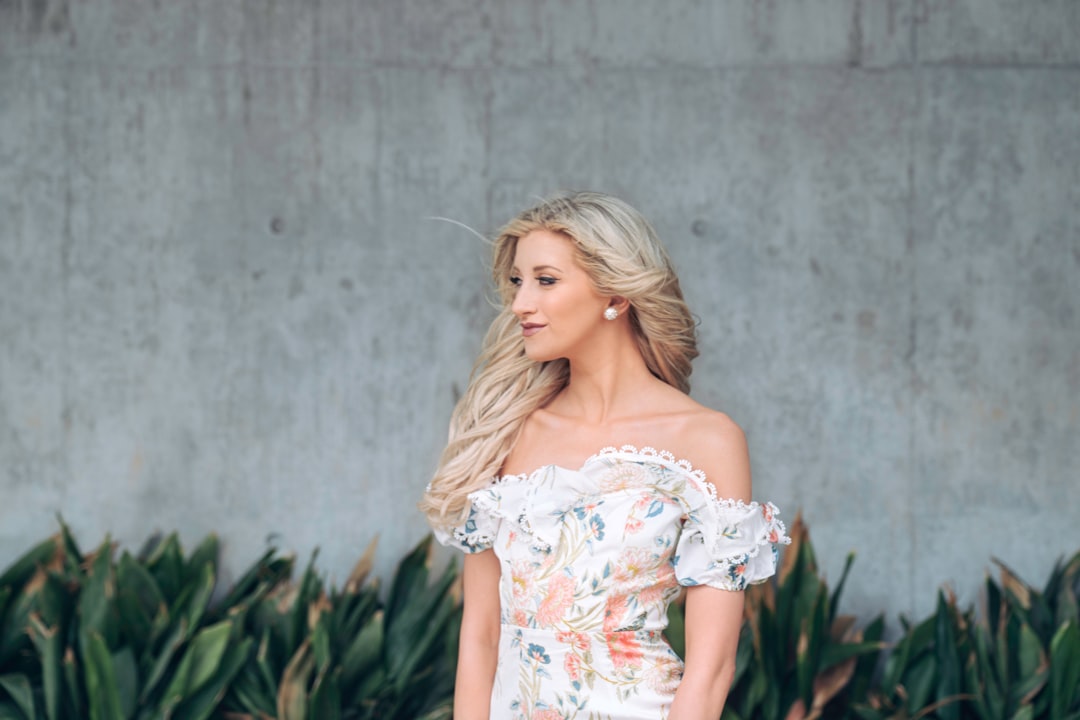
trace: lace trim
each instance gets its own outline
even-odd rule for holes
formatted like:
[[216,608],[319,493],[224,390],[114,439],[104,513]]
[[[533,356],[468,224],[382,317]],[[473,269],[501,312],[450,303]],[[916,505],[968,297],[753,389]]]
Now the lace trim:
[[[640,449],[630,443],[619,446],[606,446],[596,453],[588,457],[576,472],[580,472],[597,459],[622,455],[629,455],[669,465],[682,471],[695,482],[696,487],[719,506],[726,509],[752,509],[759,506],[757,502],[746,503],[740,499],[720,498],[715,488],[707,479],[706,473],[702,470],[694,468],[689,460],[677,457],[669,451],[657,449],[651,446],[644,446]],[[531,484],[535,478],[552,468],[570,470],[572,469],[552,463],[539,467],[529,472],[516,474],[496,475],[491,482],[494,485],[516,482]]]
[[[682,458],[678,458],[671,452],[664,450],[658,450],[650,446],[645,446],[640,449],[633,445],[626,444],[619,447],[607,446],[592,456],[586,461],[585,466],[595,459],[620,455],[631,455],[665,463],[681,470],[689,477],[695,481],[698,489],[723,509],[743,509],[752,510],[761,506],[755,501],[748,503],[740,499],[726,498],[719,497],[714,485],[707,480],[706,474],[703,470],[695,469],[690,461]],[[775,514],[775,505],[772,510]]]
[[[715,489],[707,483],[704,471],[694,469],[691,462],[685,459],[676,458],[674,454],[665,450],[658,450],[650,446],[644,446],[639,450],[636,446],[629,444],[618,446],[606,446],[596,453],[588,457],[576,471],[580,472],[597,459],[617,455],[632,455],[653,460],[657,460],[678,468],[682,470],[688,475],[698,480],[711,490],[710,496],[716,497]],[[510,481],[525,482],[530,482],[539,474],[551,468],[558,468],[568,470],[573,469],[553,463],[549,463],[541,466],[529,472],[513,474],[497,475],[493,477],[493,484],[499,484]]]

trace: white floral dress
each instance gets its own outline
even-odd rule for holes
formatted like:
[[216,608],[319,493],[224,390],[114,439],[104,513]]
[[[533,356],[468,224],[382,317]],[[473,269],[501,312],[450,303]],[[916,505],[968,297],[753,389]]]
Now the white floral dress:
[[493,548],[500,562],[501,639],[491,702],[492,720],[620,719],[664,719],[682,674],[682,663],[663,637],[667,607],[682,585],[707,585],[733,591],[764,580],[776,572],[776,544],[789,542],[774,505],[718,499],[703,472],[663,451],[625,446],[601,450],[577,471],[549,464],[528,475],[507,476],[472,494],[468,518],[461,526],[436,533],[439,541],[471,554]]

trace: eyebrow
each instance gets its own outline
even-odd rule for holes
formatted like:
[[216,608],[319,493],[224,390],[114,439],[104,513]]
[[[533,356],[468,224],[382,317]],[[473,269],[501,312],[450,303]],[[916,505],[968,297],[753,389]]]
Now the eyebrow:
[[[550,265],[538,265],[533,267],[533,272],[537,272],[546,269],[553,270],[557,272],[563,272],[560,268]],[[516,271],[518,270],[515,265],[512,270]]]

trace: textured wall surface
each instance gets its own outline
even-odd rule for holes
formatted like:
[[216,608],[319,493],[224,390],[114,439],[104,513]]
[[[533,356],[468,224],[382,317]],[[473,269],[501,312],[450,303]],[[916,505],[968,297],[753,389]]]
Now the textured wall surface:
[[135,546],[156,529],[178,529],[188,543],[217,530],[233,569],[252,561],[269,541],[303,554],[320,545],[320,567],[341,580],[372,535],[381,534],[381,573],[426,531],[415,505],[445,436],[445,425],[488,320],[484,245],[443,216],[489,232],[532,199],[560,188],[598,188],[624,196],[651,218],[670,248],[701,326],[694,395],[740,421],[750,437],[757,495],[806,514],[820,558],[834,580],[849,549],[858,553],[845,604],[855,612],[925,612],[944,581],[971,601],[993,555],[1040,584],[1057,556],[1080,549],[1080,4],[1073,0],[805,0],[642,1],[354,0],[0,0],[0,566],[53,529],[59,511],[88,545],[106,533]]

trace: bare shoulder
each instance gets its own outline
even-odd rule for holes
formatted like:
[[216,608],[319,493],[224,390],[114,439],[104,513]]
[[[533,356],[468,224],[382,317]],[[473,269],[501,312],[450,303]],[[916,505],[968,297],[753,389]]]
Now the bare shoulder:
[[681,444],[685,457],[691,459],[696,468],[704,472],[707,479],[716,490],[718,497],[750,501],[752,488],[750,463],[746,436],[741,427],[727,415],[698,405],[691,422],[687,423]]

